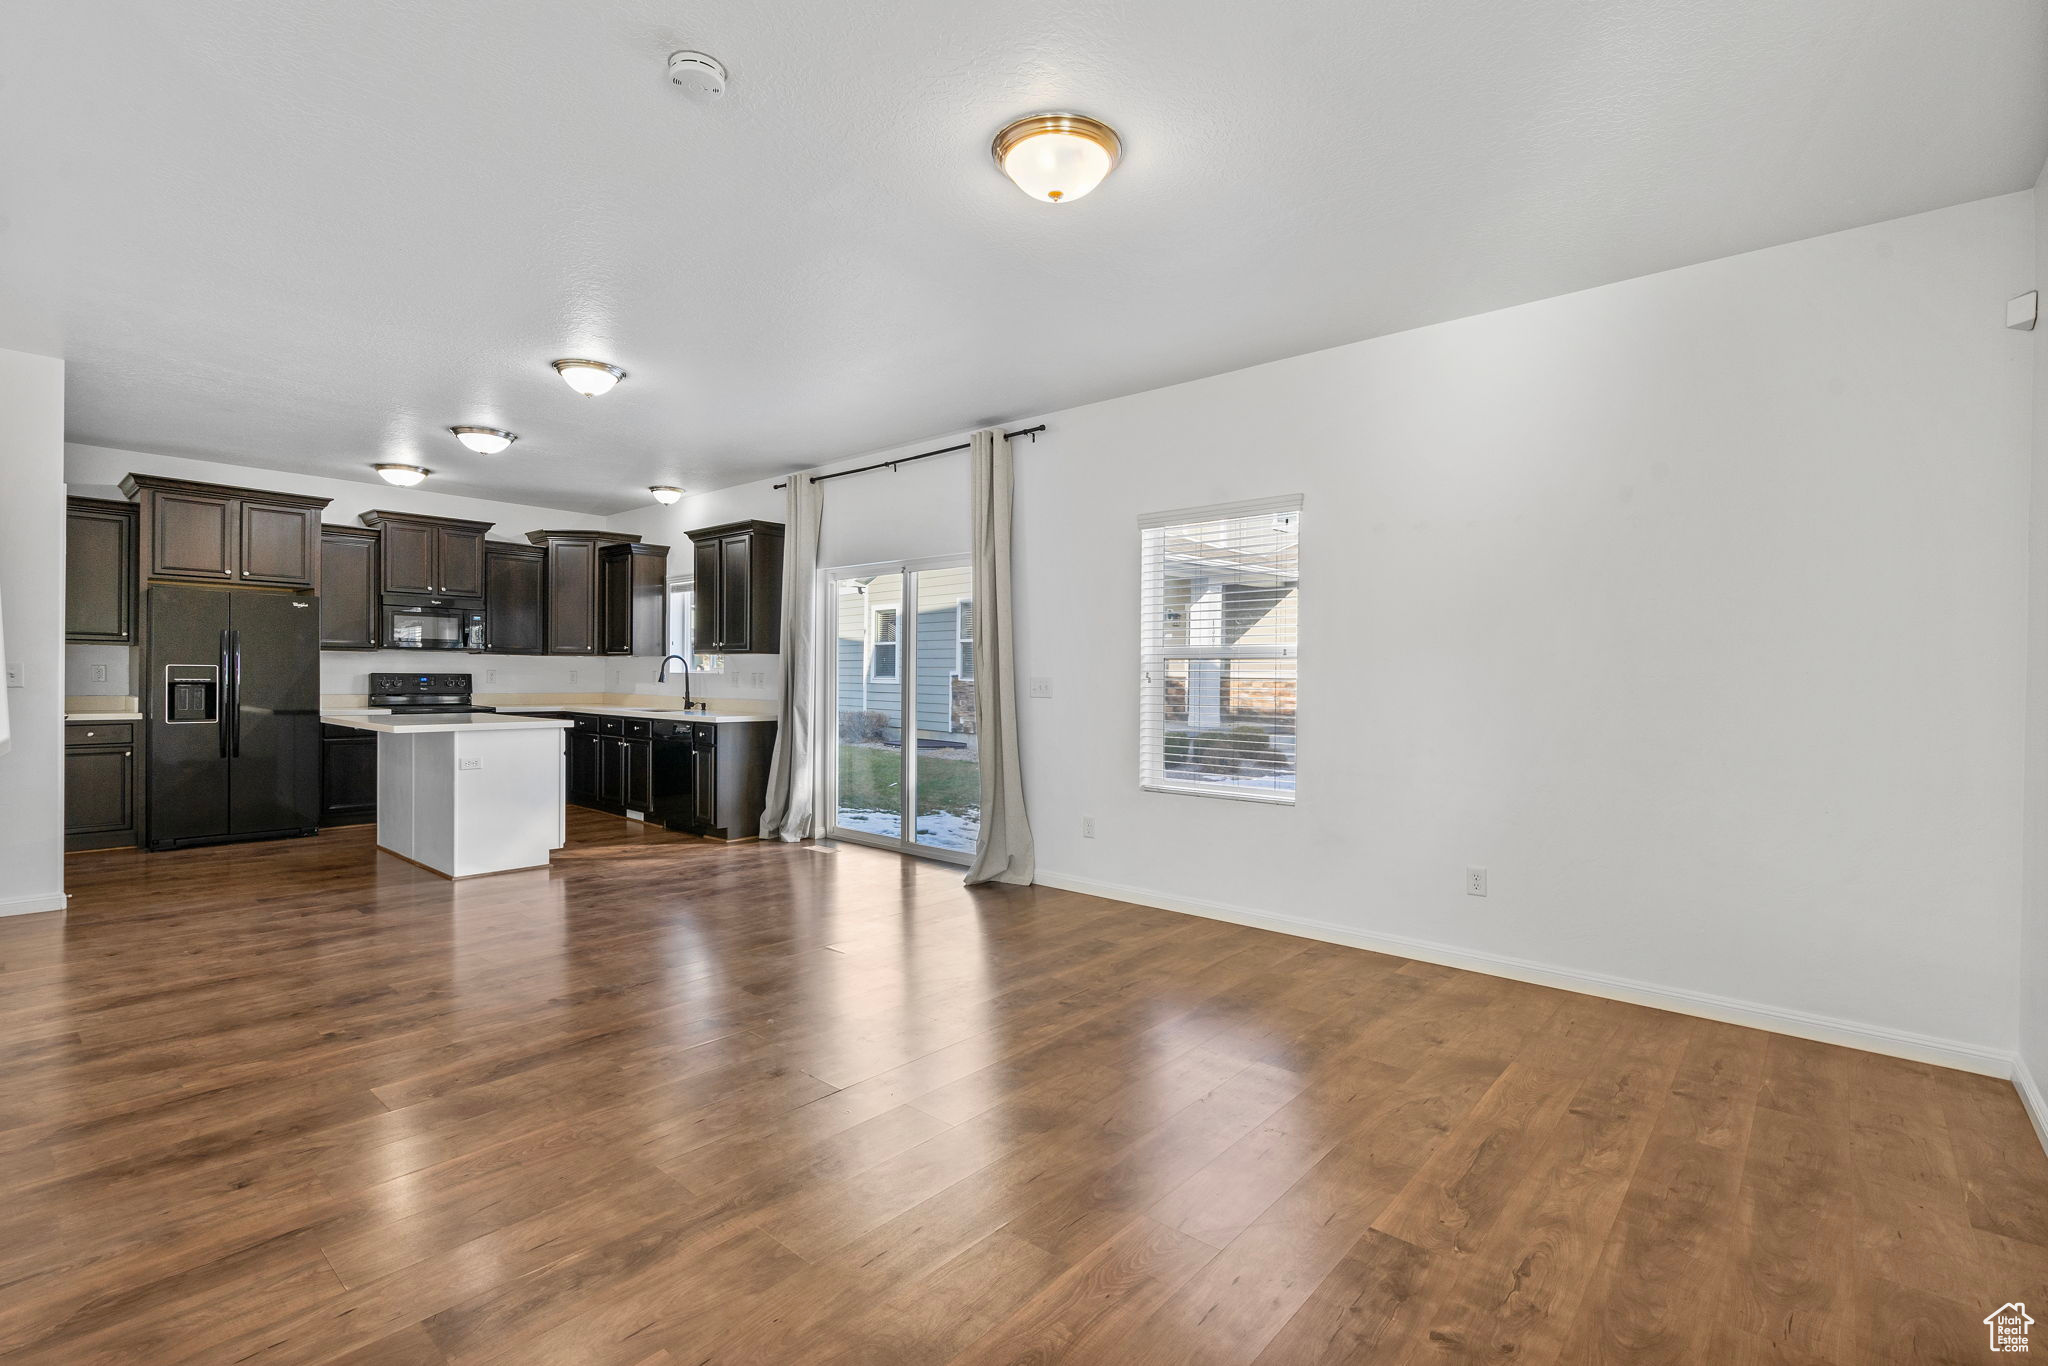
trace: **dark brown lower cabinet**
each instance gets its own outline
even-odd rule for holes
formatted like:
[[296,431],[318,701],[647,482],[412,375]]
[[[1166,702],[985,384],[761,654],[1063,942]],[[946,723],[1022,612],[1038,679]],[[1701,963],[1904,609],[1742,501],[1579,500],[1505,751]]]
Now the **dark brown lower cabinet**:
[[656,722],[655,781],[653,795],[659,817],[669,828],[727,841],[758,837],[776,728],[772,720],[754,722]]
[[573,716],[574,728],[568,734],[568,772],[566,782],[568,800],[578,805],[595,805],[598,800],[601,768],[600,755],[605,740],[598,732],[596,716]]
[[67,852],[122,847],[136,844],[139,768],[135,756],[136,722],[67,723],[66,730],[64,803]]
[[608,737],[601,737],[599,796],[600,806],[646,813],[652,806],[652,746],[649,740]]
[[320,826],[329,827],[361,824],[375,821],[377,806],[377,735],[352,727],[322,726],[322,793]]

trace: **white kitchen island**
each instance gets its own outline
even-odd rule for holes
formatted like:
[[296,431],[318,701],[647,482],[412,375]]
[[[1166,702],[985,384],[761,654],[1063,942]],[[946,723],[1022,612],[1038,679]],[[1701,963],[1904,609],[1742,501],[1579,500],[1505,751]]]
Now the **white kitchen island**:
[[321,715],[322,723],[370,731],[378,735],[377,843],[382,849],[453,879],[543,866],[564,842],[564,733],[573,722],[482,713],[410,714],[338,712]]

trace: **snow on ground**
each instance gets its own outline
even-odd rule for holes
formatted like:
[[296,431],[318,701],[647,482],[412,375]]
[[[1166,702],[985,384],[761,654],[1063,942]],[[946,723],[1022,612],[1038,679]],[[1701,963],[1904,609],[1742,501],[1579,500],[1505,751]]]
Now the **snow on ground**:
[[[971,852],[976,846],[979,829],[979,816],[940,812],[919,816],[917,824],[918,842],[952,850]],[[840,811],[834,820],[838,828],[897,839],[901,833],[899,816],[895,812],[873,811]]]

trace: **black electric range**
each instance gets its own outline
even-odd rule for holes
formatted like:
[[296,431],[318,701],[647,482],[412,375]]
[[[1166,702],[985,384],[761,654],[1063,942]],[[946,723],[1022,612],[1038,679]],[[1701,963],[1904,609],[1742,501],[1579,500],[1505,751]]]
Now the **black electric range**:
[[369,706],[400,714],[459,713],[485,713],[495,711],[492,707],[473,704],[471,697],[472,675],[464,673],[438,674],[407,674],[373,673],[370,677]]

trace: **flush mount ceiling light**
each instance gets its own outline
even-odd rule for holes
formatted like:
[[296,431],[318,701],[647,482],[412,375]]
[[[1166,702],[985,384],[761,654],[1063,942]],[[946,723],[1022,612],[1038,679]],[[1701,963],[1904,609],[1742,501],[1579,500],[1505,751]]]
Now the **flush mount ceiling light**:
[[673,486],[650,486],[648,490],[659,504],[668,505],[676,503],[683,495],[686,490]]
[[620,381],[626,377],[626,372],[615,366],[600,361],[585,359],[563,359],[552,362],[553,367],[574,390],[586,397],[597,396],[607,393]]
[[1062,203],[1083,197],[1096,188],[1118,163],[1121,142],[1113,129],[1096,119],[1070,113],[1046,113],[1020,119],[1003,128],[993,140],[992,151],[997,166],[1028,195],[1046,202]]
[[431,472],[427,469],[413,465],[390,463],[383,463],[373,466],[379,475],[387,482],[400,487],[410,487],[418,484]]
[[480,454],[490,455],[502,452],[517,439],[516,435],[508,431],[480,426],[455,426],[448,429],[469,449]]

